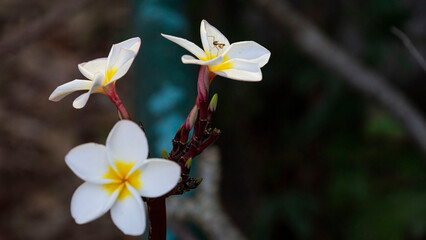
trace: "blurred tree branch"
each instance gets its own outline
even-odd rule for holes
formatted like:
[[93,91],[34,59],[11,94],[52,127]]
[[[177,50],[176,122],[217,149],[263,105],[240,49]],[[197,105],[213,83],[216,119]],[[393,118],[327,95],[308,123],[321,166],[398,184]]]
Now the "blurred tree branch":
[[217,147],[211,146],[202,153],[197,161],[196,172],[200,177],[203,177],[203,181],[194,193],[196,195],[191,198],[185,198],[173,197],[168,199],[167,204],[169,217],[184,221],[192,220],[208,235],[210,239],[226,239],[241,240],[245,239],[241,233],[228,217],[222,208],[219,195],[220,177],[220,155]]
[[397,119],[400,124],[404,127],[412,138],[417,144],[424,155],[426,155],[426,127],[425,122],[419,110],[414,107],[397,89],[388,84],[389,81],[377,73],[365,66],[347,53],[335,43],[326,36],[313,24],[302,16],[284,1],[278,0],[251,0],[257,5],[268,15],[280,29],[283,34],[290,35],[297,47],[323,67],[323,68],[336,75],[347,84],[380,105],[390,114]]
[[63,0],[61,1],[57,1],[56,5],[52,7],[50,11],[45,15],[25,26],[15,32],[5,35],[6,37],[0,41],[0,55],[3,56],[7,54],[15,53],[27,45],[40,39],[51,30],[56,27],[60,25],[84,7],[90,3],[95,1],[93,0],[75,0],[71,1]]
[[426,62],[425,60],[416,48],[408,37],[407,35],[397,28],[396,27],[392,27],[391,30],[391,32],[397,36],[403,43],[407,49],[414,58],[422,68],[425,72],[426,70]]

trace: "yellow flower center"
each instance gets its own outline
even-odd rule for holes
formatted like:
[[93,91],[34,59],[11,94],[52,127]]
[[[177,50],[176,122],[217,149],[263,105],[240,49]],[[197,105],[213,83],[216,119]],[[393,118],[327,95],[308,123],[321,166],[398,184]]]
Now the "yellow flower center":
[[228,70],[233,68],[233,63],[229,62],[227,62],[229,59],[227,55],[225,55],[224,54],[222,63],[216,66],[210,67],[209,66],[209,71],[214,72],[216,72]]
[[116,73],[119,70],[116,68],[111,68],[113,69],[109,69],[106,71],[104,83],[102,84],[105,84],[109,82]]
[[134,162],[129,162],[129,163],[117,160],[114,163],[117,171],[110,166],[107,173],[102,177],[105,179],[112,180],[112,183],[107,184],[103,184],[102,187],[111,196],[115,191],[119,190],[118,200],[121,201],[132,195],[126,186],[126,183],[130,185],[137,190],[142,189],[142,184],[140,181],[140,175],[143,173],[139,170],[136,170],[129,174],[135,164]]

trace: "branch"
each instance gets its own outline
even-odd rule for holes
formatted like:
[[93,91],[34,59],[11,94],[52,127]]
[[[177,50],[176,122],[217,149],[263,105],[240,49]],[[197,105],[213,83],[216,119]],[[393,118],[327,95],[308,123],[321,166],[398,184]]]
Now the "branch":
[[416,143],[424,155],[426,155],[426,127],[425,122],[419,111],[399,92],[394,88],[388,84],[389,81],[375,72],[369,69],[351,56],[329,39],[313,24],[302,16],[288,5],[286,1],[270,0],[251,0],[256,4],[269,16],[280,29],[283,34],[289,34],[298,48],[313,59],[325,69],[339,77],[343,81],[381,106],[401,124]]
[[191,198],[183,198],[173,197],[169,198],[167,203],[168,211],[168,217],[184,221],[190,220],[194,221],[205,233],[209,235],[210,239],[226,239],[241,240],[245,239],[241,233],[228,217],[222,208],[220,202],[219,194],[220,172],[219,153],[218,149],[214,147],[210,147],[203,152],[197,161],[196,171],[198,176],[203,177],[203,181],[195,192],[195,196]]
[[426,61],[418,51],[411,41],[407,36],[407,35],[402,32],[402,31],[395,27],[391,27],[391,32],[397,36],[403,43],[410,53],[415,59],[422,68],[425,72],[426,70]]
[[31,23],[15,32],[5,35],[6,37],[0,41],[0,56],[16,52],[20,50],[20,48],[24,47],[31,43],[39,40],[52,29],[60,25],[71,17],[88,4],[94,0],[76,0],[70,1],[66,0],[62,0],[57,3],[48,13],[39,19],[31,22]]

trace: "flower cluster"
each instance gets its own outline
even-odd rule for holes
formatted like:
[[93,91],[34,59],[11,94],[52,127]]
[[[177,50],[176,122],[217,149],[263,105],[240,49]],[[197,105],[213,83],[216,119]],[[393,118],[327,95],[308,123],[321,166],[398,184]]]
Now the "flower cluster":
[[[217,106],[217,93],[212,97],[208,105],[209,86],[216,75],[236,80],[249,81],[260,81],[262,77],[261,69],[269,60],[270,52],[256,42],[246,41],[230,44],[227,38],[218,30],[203,19],[200,29],[202,48],[182,38],[161,34],[166,38],[185,48],[198,58],[188,55],[182,56],[182,63],[201,65],[197,83],[198,97],[184,124],[180,127],[173,141],[173,150],[169,153],[162,151],[163,159],[148,158],[149,153],[147,139],[143,130],[136,123],[132,122],[115,89],[116,81],[126,74],[139,50],[142,41],[137,37],[113,45],[108,56],[79,64],[78,69],[88,80],[77,79],[57,87],[48,99],[55,102],[76,91],[87,90],[73,101],[73,107],[77,109],[84,107],[92,93],[103,93],[116,105],[122,120],[118,121],[109,133],[105,146],[94,143],[86,143],[73,148],[65,157],[66,163],[77,176],[85,181],[75,192],[71,201],[71,214],[77,223],[82,224],[94,220],[110,210],[113,223],[124,233],[130,235],[142,235],[146,226],[144,200],[148,206],[148,214],[150,218],[157,214],[165,214],[165,197],[184,193],[197,187],[201,180],[189,177],[192,160],[219,137],[220,131],[212,126],[212,118]],[[165,216],[155,216],[161,224],[165,224]],[[159,206],[164,208],[158,212],[149,212]],[[150,225],[150,233],[157,227]],[[157,235],[165,239],[165,232]],[[160,231],[165,231],[165,227],[159,227]]]

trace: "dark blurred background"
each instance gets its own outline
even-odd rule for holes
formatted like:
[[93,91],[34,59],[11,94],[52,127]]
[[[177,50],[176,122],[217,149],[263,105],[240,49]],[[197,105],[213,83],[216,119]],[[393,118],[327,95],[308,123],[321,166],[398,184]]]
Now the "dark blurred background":
[[[373,98],[352,87],[339,75],[315,61],[295,41],[291,32],[299,29],[284,28],[259,5],[260,0],[245,1],[241,0],[150,0],[102,1],[98,0],[52,1],[0,0],[0,239],[139,239],[124,236],[113,225],[108,214],[100,219],[85,225],[76,225],[69,212],[70,197],[81,182],[65,165],[64,156],[73,147],[86,142],[103,142],[118,117],[113,105],[105,96],[93,95],[84,109],[72,109],[72,100],[79,95],[75,93],[58,103],[48,102],[48,96],[60,84],[82,77],[77,68],[78,63],[108,55],[111,45],[134,36],[142,37],[141,50],[130,71],[117,85],[120,96],[135,120],[143,122],[149,136],[152,155],[159,156],[162,148],[170,149],[171,138],[190,110],[196,93],[197,66],[181,64],[180,55],[187,53],[178,46],[160,37],[161,32],[185,38],[201,46],[199,24],[203,18],[216,27],[232,42],[254,40],[269,49],[272,54],[270,61],[263,69],[263,81],[259,83],[245,83],[217,77],[211,87],[211,93],[219,93],[219,104],[214,123],[223,133],[217,142],[221,157],[220,201],[227,215],[247,239],[426,239],[426,179],[424,155],[410,134],[397,118]],[[426,2],[419,0],[330,0],[324,1],[300,0],[285,2],[316,26],[338,46],[364,66],[382,77],[424,115],[426,110],[426,74],[397,37],[389,30],[395,25],[409,36],[422,55],[426,57]],[[171,230],[170,239],[185,239],[187,235],[195,239],[210,239],[197,224],[183,220],[188,235]]]

